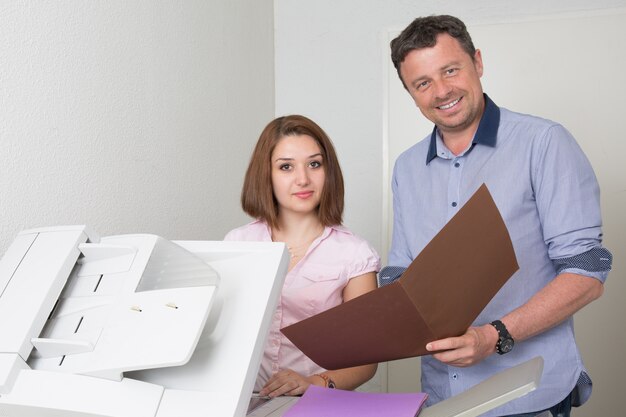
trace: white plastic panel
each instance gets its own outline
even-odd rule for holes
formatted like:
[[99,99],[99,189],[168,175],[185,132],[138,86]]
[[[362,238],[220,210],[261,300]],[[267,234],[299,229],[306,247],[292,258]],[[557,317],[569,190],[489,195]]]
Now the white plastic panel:
[[78,262],[68,281],[53,315],[48,320],[41,336],[31,341],[38,349],[28,361],[32,369],[96,376],[120,381],[123,372],[181,365],[187,362],[193,353],[208,316],[219,279],[218,273],[205,262],[180,246],[154,235],[122,235],[102,239],[100,244],[83,244],[79,246],[84,255]]
[[23,369],[28,369],[28,367],[19,355],[15,353],[0,353],[0,395],[8,393],[11,389],[19,373]]
[[[83,341],[95,345],[92,351],[74,354],[64,352],[65,358],[60,357],[31,359],[29,363],[34,369],[90,375],[120,380],[122,372],[144,369],[181,365],[189,360],[199,338],[207,318],[216,287],[211,286],[182,288],[135,293],[122,296],[115,303],[84,310],[74,314],[61,316],[48,322],[48,328],[53,329],[46,337],[56,340],[65,338],[72,340],[85,335]],[[94,342],[93,334],[99,335]],[[79,325],[78,332],[73,330]],[[74,346],[68,342],[68,347]],[[69,322],[71,326],[64,325]]]
[[[209,392],[186,390],[165,389],[160,407],[159,408],[156,417],[188,417],[231,416],[234,414],[221,414],[220,411],[226,409],[227,405],[237,401],[233,393],[227,393],[225,396],[223,392]],[[243,417],[246,414],[239,414]]]
[[528,361],[514,367],[505,370],[474,386],[466,391],[422,410],[419,417],[476,417],[510,401],[526,394],[539,386],[543,369],[543,357],[536,357]]
[[[52,310],[65,283],[79,255],[78,244],[87,241],[87,236],[81,229],[71,230],[64,230],[60,228],[38,234],[0,297],[0,317],[6,318],[11,316],[12,320],[0,320],[0,352],[10,353],[14,352],[19,353],[22,358],[26,360],[32,349],[31,339],[39,335],[48,316]],[[18,246],[23,244],[19,238]]]
[[[188,416],[245,416],[251,394],[253,389],[270,323],[282,288],[289,261],[288,253],[283,243],[237,242],[188,242],[177,243],[206,261],[218,272],[221,279],[216,299],[203,333],[191,360],[184,366],[149,370],[130,373],[125,376],[161,385],[166,388],[181,391],[201,391],[205,395],[172,394],[171,401],[182,404],[190,410],[196,411]],[[179,406],[170,404],[165,396],[162,406],[174,411]],[[177,417],[184,414],[167,414],[159,410],[159,417]],[[206,396],[217,399],[207,405]]]
[[38,235],[34,233],[29,234],[24,233],[17,236],[0,261],[0,298],[8,284],[28,250]]
[[[46,242],[47,251],[36,247],[39,240],[34,239],[18,269],[40,270],[43,259],[46,271],[57,270],[44,301],[49,306],[31,318],[35,321],[47,320],[40,332],[28,331],[28,346],[36,345],[26,364],[16,365],[15,356],[0,356],[0,374],[4,380],[4,392],[0,397],[0,416],[75,417],[134,417],[155,416],[158,409],[158,417],[244,416],[255,381],[272,314],[280,295],[289,260],[285,245],[277,243],[242,242],[169,242],[151,235],[123,235],[103,239],[103,245],[82,245],[88,255],[76,262],[80,240],[52,239]],[[1,299],[12,306],[20,305],[14,298],[31,297],[33,290],[22,285],[17,292],[11,282]],[[62,248],[73,254],[60,262]],[[59,301],[48,319],[52,307],[55,292]],[[53,258],[57,259],[56,268],[50,268]],[[29,326],[25,318],[19,325]]]
[[154,417],[159,406],[163,390],[160,386],[127,379],[117,382],[85,376],[42,371],[27,370],[21,372],[10,394],[0,397],[0,416],[23,417]]

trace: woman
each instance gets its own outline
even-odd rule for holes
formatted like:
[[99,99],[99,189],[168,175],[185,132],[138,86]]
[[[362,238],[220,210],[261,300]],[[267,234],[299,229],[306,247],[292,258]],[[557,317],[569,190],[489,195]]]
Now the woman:
[[376,370],[376,364],[338,370],[327,371],[315,364],[280,333],[280,329],[354,298],[376,288],[376,273],[380,267],[379,257],[366,241],[354,235],[342,225],[344,189],[342,173],[331,141],[319,126],[304,116],[292,115],[278,118],[269,123],[262,133],[253,152],[245,177],[241,200],[244,211],[258,220],[227,233],[226,240],[266,241],[285,242],[291,255],[288,272],[271,326],[255,388],[262,396],[301,395],[311,384],[342,389],[354,389],[371,378]]

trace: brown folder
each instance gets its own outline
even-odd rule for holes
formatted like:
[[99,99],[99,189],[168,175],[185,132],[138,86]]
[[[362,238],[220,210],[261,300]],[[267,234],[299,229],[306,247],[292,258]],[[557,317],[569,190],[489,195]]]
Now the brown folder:
[[397,281],[280,330],[304,353],[319,366],[330,370],[429,354],[424,347],[428,342],[448,337],[462,335],[508,279],[519,268],[508,231],[487,187],[483,184],[471,198],[418,255]]

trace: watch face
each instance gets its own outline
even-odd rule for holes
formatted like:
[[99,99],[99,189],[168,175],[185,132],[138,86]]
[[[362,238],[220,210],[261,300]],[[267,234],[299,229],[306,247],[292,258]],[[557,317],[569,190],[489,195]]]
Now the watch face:
[[500,351],[502,354],[510,352],[512,350],[514,343],[515,342],[511,339],[501,339],[500,347]]

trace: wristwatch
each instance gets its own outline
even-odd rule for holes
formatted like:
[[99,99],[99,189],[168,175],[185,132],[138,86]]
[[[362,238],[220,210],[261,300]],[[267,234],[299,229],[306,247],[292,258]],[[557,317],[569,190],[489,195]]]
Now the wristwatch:
[[514,340],[508,331],[505,325],[500,320],[496,320],[490,323],[497,330],[499,337],[495,347],[497,353],[501,355],[505,354],[509,352],[513,349],[514,344]]
[[324,374],[315,374],[315,375],[320,377],[321,378],[325,381],[325,386],[326,388],[335,389],[336,387],[335,383],[334,382],[328,375]]

